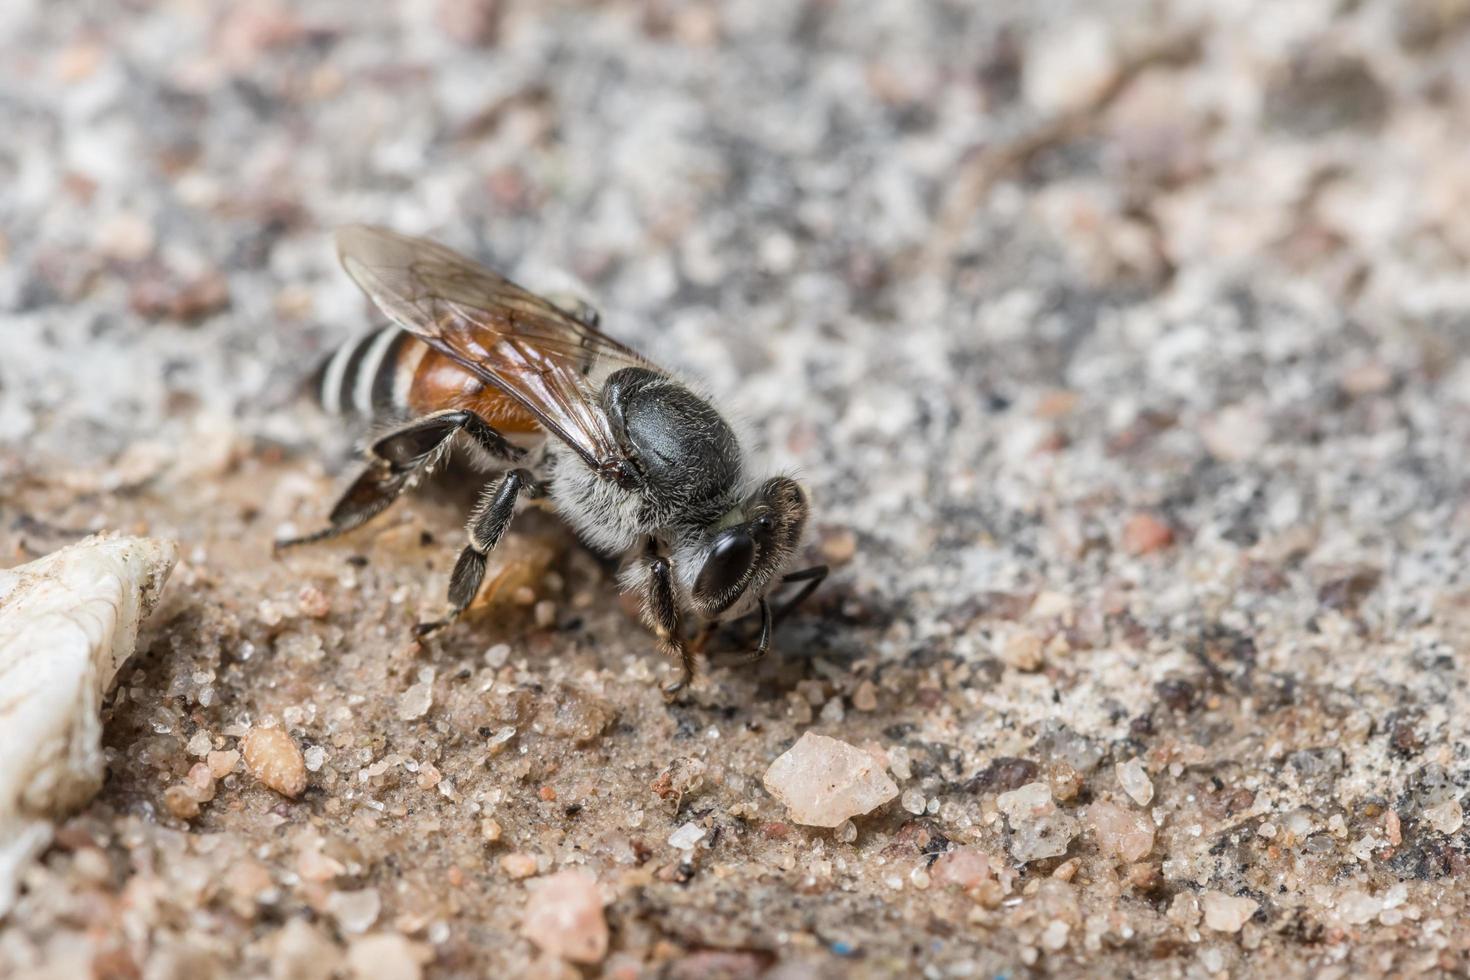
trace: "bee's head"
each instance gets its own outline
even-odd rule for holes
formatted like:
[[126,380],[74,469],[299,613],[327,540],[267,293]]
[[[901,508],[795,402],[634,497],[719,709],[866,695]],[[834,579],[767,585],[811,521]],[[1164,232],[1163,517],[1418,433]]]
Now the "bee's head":
[[692,608],[704,618],[714,618],[735,609],[742,612],[768,591],[773,578],[782,573],[800,542],[810,508],[805,493],[794,479],[783,476],[767,480],[691,545],[676,557]]

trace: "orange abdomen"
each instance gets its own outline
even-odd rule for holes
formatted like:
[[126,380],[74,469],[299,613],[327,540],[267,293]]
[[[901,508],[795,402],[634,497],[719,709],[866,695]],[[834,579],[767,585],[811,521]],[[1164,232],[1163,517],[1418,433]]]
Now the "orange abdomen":
[[406,349],[401,354],[400,369],[407,369],[411,360],[412,377],[407,387],[406,407],[410,414],[417,416],[450,408],[464,408],[474,412],[490,425],[504,434],[529,434],[542,431],[536,419],[513,398],[494,386],[486,383],[455,360],[414,340],[413,344],[423,349],[421,356]]

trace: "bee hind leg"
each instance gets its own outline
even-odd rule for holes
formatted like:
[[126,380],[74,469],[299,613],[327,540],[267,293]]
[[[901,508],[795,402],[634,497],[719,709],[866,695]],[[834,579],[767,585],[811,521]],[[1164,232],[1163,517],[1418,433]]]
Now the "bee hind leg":
[[329,516],[327,527],[303,536],[275,541],[274,548],[278,551],[335,537],[357,528],[388,507],[410,482],[411,472],[400,472],[381,465],[369,465],[357,477],[335,504]]
[[486,556],[496,546],[511,522],[518,497],[523,493],[531,497],[542,495],[543,489],[531,473],[523,469],[508,471],[483,497],[467,523],[469,542],[461,552],[451,575],[448,593],[451,611],[444,619],[416,625],[414,634],[421,637],[433,634],[453,623],[474,599],[482,583],[486,569]]
[[470,411],[449,410],[415,419],[377,438],[367,449],[368,465],[341,496],[330,513],[327,527],[307,535],[275,542],[276,550],[327,540],[357,528],[390,506],[402,492],[435,467],[447,451],[455,432],[464,431],[491,455],[510,461],[521,458],[525,451],[508,443],[499,432]]

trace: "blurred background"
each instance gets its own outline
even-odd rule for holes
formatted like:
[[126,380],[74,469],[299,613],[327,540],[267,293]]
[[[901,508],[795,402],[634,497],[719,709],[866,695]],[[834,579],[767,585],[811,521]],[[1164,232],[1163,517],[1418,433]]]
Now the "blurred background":
[[[179,537],[179,607],[141,670],[163,703],[124,707],[110,732],[150,730],[154,710],[228,733],[238,710],[279,716],[288,702],[360,683],[338,673],[373,662],[402,625],[340,628],[327,649],[359,649],[365,661],[292,659],[242,668],[230,643],[280,641],[262,600],[290,606],[302,575],[335,583],[345,551],[328,549],[282,571],[269,538],[325,512],[353,436],[292,399],[315,360],[371,321],[357,288],[336,267],[330,232],[350,221],[433,236],[538,289],[571,287],[602,310],[604,328],[699,378],[751,422],[773,464],[798,471],[818,501],[813,552],[839,568],[762,671],[715,670],[693,707],[665,708],[656,698],[659,665],[606,580],[576,620],[606,626],[595,653],[570,633],[519,625],[538,657],[515,676],[539,692],[572,677],[615,701],[647,727],[607,737],[605,806],[644,798],[671,745],[732,718],[724,789],[706,791],[714,819],[756,795],[764,765],[812,723],[860,744],[866,737],[916,759],[904,787],[921,807],[866,827],[854,853],[774,832],[720,858],[740,895],[709,881],[649,883],[643,905],[613,907],[629,969],[714,948],[753,951],[746,965],[840,971],[855,943],[877,976],[921,961],[933,976],[1136,961],[1206,972],[1323,956],[1359,969],[1464,967],[1462,922],[1445,912],[1468,859],[1459,821],[1425,819],[1470,786],[1461,652],[1470,633],[1470,3],[1465,0],[674,0],[600,2],[6,2],[0,9],[0,544],[9,565],[105,526]],[[1108,761],[1144,756],[1160,778],[1153,852],[1128,870],[1079,836],[1083,868],[1038,897],[972,912],[911,883],[934,835],[1014,858],[1014,827],[996,821],[994,760],[1068,758],[1085,781],[1080,800],[1118,790]],[[376,562],[362,573],[374,615],[434,608],[458,540],[458,516],[435,501],[407,504],[405,521],[438,537],[406,564]],[[489,970],[530,956],[502,882],[450,914],[446,933],[405,930],[437,964]],[[164,753],[113,782],[91,818],[169,821],[152,805],[175,771]],[[1254,897],[1259,913],[1236,929],[1198,931],[1200,889]],[[307,740],[382,756],[382,736],[299,714],[284,717]],[[581,848],[584,823],[527,804],[502,818],[508,829],[553,826]],[[383,924],[443,886],[424,881],[416,898],[383,884]],[[1265,826],[1305,811],[1298,842],[1273,852]],[[220,616],[241,616],[234,641],[211,646],[198,638]],[[472,658],[496,638],[482,629],[442,656]],[[265,847],[272,830],[240,817],[229,832]],[[1442,928],[1422,928],[1402,907],[1441,908]],[[16,950],[60,928],[39,912]],[[268,954],[215,951],[219,963],[241,969]],[[357,785],[356,751],[339,750],[343,785]],[[229,696],[200,705],[201,669]],[[265,936],[274,927],[247,919],[224,935]],[[821,922],[802,911],[802,895],[822,895]],[[246,815],[270,811],[240,788]]]
[[[865,428],[945,427],[989,419],[986,401],[1016,399],[1022,385],[1109,386],[1113,417],[1174,408],[1206,398],[1233,325],[1204,325],[1212,315],[1242,316],[1219,296],[1289,294],[1293,305],[1337,323],[1328,361],[1371,339],[1447,370],[1468,287],[1465,21],[1460,2],[45,4],[18,0],[5,6],[0,304],[10,355],[4,359],[0,435],[8,443],[75,455],[120,448],[136,432],[204,413],[232,417],[254,428],[304,360],[364,325],[364,306],[334,266],[329,232],[343,222],[381,222],[463,247],[537,286],[570,276],[606,308],[610,330],[698,370],[785,436],[838,423],[861,462]],[[1152,370],[1180,405],[1139,406],[1126,373]],[[934,396],[960,374],[974,396],[967,405]]]

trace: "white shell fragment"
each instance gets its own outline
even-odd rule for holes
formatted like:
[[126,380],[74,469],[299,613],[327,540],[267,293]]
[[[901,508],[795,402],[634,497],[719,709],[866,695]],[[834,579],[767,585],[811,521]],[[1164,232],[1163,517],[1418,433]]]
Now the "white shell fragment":
[[7,913],[15,897],[16,879],[26,863],[51,841],[51,819],[86,802],[100,787],[104,774],[99,713],[101,701],[119,668],[133,653],[140,621],[153,607],[178,556],[174,542],[135,537],[95,536],[22,566],[0,572],[0,761],[0,917]]
[[790,820],[803,825],[836,828],[852,817],[867,814],[898,796],[899,790],[872,755],[841,740],[806,732],[794,746],[775,760],[765,773],[764,784],[767,790],[788,808]]

